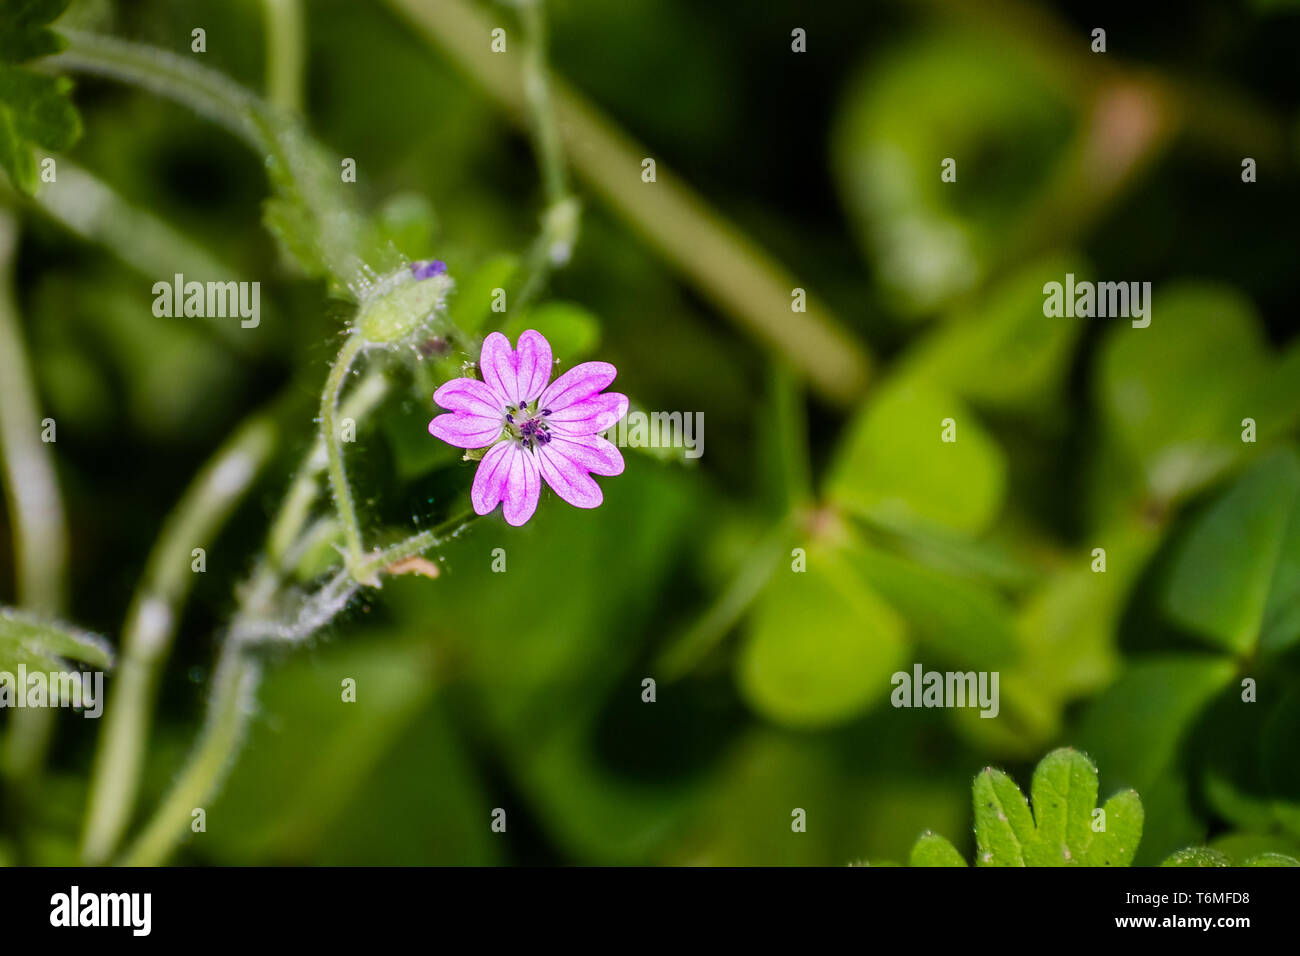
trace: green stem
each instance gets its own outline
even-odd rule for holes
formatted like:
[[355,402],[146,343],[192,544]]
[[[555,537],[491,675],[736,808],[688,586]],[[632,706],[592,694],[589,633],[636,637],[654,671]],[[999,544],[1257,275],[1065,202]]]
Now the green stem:
[[[279,571],[283,571],[318,495],[317,480],[328,464],[328,452],[322,435],[320,434],[296,475],[284,503],[273,522],[267,545],[268,555]],[[375,407],[387,393],[388,382],[381,373],[368,374],[349,394],[340,405],[340,417],[359,420]]]
[[[783,355],[824,397],[846,404],[858,398],[866,388],[872,366],[869,351],[812,295],[804,313],[791,312],[791,290],[807,284],[791,275],[659,163],[656,183],[646,184],[640,180],[641,160],[653,154],[631,139],[581,97],[554,79],[550,87],[561,141],[572,168],[663,257],[723,313],[778,354]],[[487,91],[514,119],[528,116],[518,69],[510,57],[493,54],[482,38],[488,36],[490,24],[464,0],[387,0],[391,5]]]
[[455,538],[471,524],[478,516],[468,512],[449,520],[432,529],[421,532],[376,553],[359,566],[360,576],[374,575],[393,564],[407,558],[415,556]]
[[562,146],[552,102],[546,62],[547,34],[543,0],[522,0],[520,13],[525,35],[525,49],[523,67],[524,93],[530,109],[534,138],[548,206],[554,207],[568,197],[567,177]]
[[[12,287],[11,272],[17,240],[17,227],[9,213],[0,211],[0,457],[3,463],[4,483],[13,532],[18,605],[30,610],[52,615],[62,613],[66,600],[67,530],[51,450],[41,437],[43,427]],[[11,718],[4,749],[2,770],[7,778],[16,782],[30,782],[42,765],[53,728],[53,709],[16,710]]]
[[304,31],[303,14],[300,0],[263,0],[266,29],[267,96],[272,105],[293,113],[300,113],[302,108],[302,83],[304,52],[303,35]]
[[82,854],[84,862],[97,866],[110,858],[125,830],[134,807],[149,734],[159,675],[172,647],[183,604],[193,583],[192,549],[209,546],[237,503],[242,499],[274,450],[279,430],[269,416],[259,414],[242,426],[199,473],[172,513],[152,551],[143,579],[134,597],[123,633],[121,650],[92,777]]
[[350,487],[347,481],[343,457],[342,443],[337,421],[338,417],[339,397],[344,381],[357,357],[365,347],[365,341],[358,333],[351,333],[330,370],[322,395],[320,415],[321,437],[326,449],[328,473],[337,513],[344,532],[348,552],[347,559],[348,567],[356,573],[360,566],[363,551],[362,536]]
[[241,642],[227,639],[218,663],[204,728],[197,746],[184,770],[139,837],[123,856],[121,863],[128,866],[155,866],[165,862],[193,815],[217,790],[226,772],[233,762],[243,737],[261,670],[259,663]]

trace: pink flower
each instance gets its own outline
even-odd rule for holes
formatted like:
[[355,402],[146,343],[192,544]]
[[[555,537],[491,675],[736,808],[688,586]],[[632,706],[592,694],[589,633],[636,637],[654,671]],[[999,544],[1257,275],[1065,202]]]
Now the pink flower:
[[523,331],[514,350],[501,332],[492,332],[484,341],[479,365],[484,381],[463,377],[446,382],[433,395],[435,403],[450,411],[431,420],[429,433],[453,446],[469,449],[490,448],[480,462],[470,495],[477,514],[486,516],[503,500],[505,521],[516,527],[527,522],[537,509],[542,479],[562,498],[576,507],[595,508],[603,502],[601,489],[590,475],[617,476],[625,466],[619,449],[598,434],[616,424],[628,411],[628,398],[622,394],[602,391],[612,382],[618,370],[606,362],[583,362],[550,383],[552,355],[549,343],[539,332]]

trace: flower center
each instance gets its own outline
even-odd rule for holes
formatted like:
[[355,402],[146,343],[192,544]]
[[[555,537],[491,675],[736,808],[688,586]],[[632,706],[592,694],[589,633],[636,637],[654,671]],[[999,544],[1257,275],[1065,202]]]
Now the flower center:
[[551,414],[550,409],[537,409],[535,404],[521,402],[514,406],[507,406],[505,417],[505,434],[517,441],[524,447],[531,451],[538,445],[546,445],[550,440],[549,428],[544,419]]

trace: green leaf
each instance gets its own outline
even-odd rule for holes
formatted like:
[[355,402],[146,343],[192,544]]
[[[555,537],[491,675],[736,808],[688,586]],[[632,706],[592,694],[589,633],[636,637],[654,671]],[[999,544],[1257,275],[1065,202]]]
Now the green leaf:
[[1221,648],[1235,654],[1248,654],[1261,642],[1271,651],[1288,646],[1300,636],[1300,493],[1300,456],[1291,448],[1275,451],[1236,481],[1198,520],[1175,558],[1163,603],[1171,618]]
[[1150,492],[1169,501],[1207,483],[1252,446],[1241,443],[1241,420],[1258,412],[1258,403],[1251,398],[1268,380],[1267,352],[1253,305],[1233,289],[1201,283],[1182,283],[1160,288],[1156,293],[1157,305],[1148,328],[1132,328],[1128,324],[1112,329],[1098,365],[1098,391],[1105,416],[1131,457],[1140,463]]
[[1174,853],[1165,859],[1159,866],[1166,867],[1207,868],[1229,867],[1232,865],[1228,857],[1218,851],[1207,848],[1188,848]]
[[66,45],[64,39],[48,28],[48,24],[57,19],[68,5],[69,0],[7,0],[0,8],[0,60],[15,63],[59,52]]
[[911,852],[908,865],[914,867],[966,867],[967,863],[953,845],[945,838],[933,832],[926,832],[919,837]]
[[9,608],[0,608],[0,670],[13,672],[19,664],[47,670],[56,670],[68,661],[78,662],[102,669],[112,667],[113,653],[108,644],[100,637],[63,624],[47,620]]
[[[850,425],[828,479],[827,492],[829,499],[868,520],[892,527],[939,528],[969,536],[977,535],[991,524],[1001,506],[1005,482],[1005,462],[1001,451],[975,418],[959,401],[925,383],[898,380],[883,388]],[[955,442],[942,441],[943,422],[950,417],[955,423]]]
[[905,646],[903,621],[878,595],[864,586],[854,567],[850,549],[822,546],[809,549],[804,573],[780,568],[761,593],[751,617],[751,626],[737,663],[741,691],[755,709],[778,723],[803,727],[827,726],[847,720],[888,694],[891,675],[900,664]]
[[1141,837],[1143,817],[1142,803],[1134,791],[1121,792],[1106,802],[1100,816],[1094,816],[1098,791],[1096,766],[1084,755],[1067,747],[1049,753],[1038,765],[1032,783],[1033,809],[1013,780],[1005,773],[989,767],[977,777],[973,789],[978,866],[1130,866]]
[[1023,406],[1035,412],[1044,410],[1063,384],[1069,358],[1085,326],[1073,320],[1045,321],[1043,314],[1043,275],[1085,274],[1088,267],[1075,257],[1055,256],[1034,261],[996,283],[973,304],[965,305],[904,358],[909,372],[980,405],[998,408]]
[[1253,867],[1300,867],[1300,860],[1284,854],[1276,853],[1263,853],[1247,859],[1243,861],[1242,866]]
[[1147,820],[1139,865],[1149,865],[1178,848],[1204,839],[1204,826],[1193,810],[1186,774],[1182,770],[1182,747],[1207,706],[1234,677],[1235,667],[1231,661],[1209,657],[1185,655],[1154,658],[1131,663],[1119,679],[1088,704],[1082,716],[1075,737],[1107,771],[1108,778],[1141,792]]
[[865,581],[905,618],[916,637],[955,661],[993,665],[1005,662],[1016,656],[1018,648],[1014,621],[1010,607],[993,589],[874,548],[865,547],[854,556],[853,564]]
[[[834,134],[833,159],[844,202],[890,304],[905,315],[930,311],[977,287],[1018,232],[1015,227],[1053,172],[1055,159],[1064,155],[1071,125],[1070,109],[1043,68],[1014,45],[1000,42],[990,33],[946,31],[923,33],[917,41],[892,45],[885,55],[873,57],[868,71],[851,83]],[[941,181],[941,162],[946,156],[958,159],[957,182]]]
[[502,330],[514,343],[522,332],[531,329],[538,331],[550,342],[554,357],[568,367],[594,353],[600,342],[601,330],[599,318],[580,306],[570,302],[550,301],[528,309],[516,316],[512,316],[505,324]]
[[48,28],[48,24],[60,16],[67,5],[67,0],[7,0],[0,8],[0,164],[18,190],[31,194],[37,186],[36,164],[32,152],[33,144],[48,150],[67,149],[81,134],[80,117],[68,98],[71,84],[67,79],[31,72],[14,65],[57,52],[65,46],[62,38]]

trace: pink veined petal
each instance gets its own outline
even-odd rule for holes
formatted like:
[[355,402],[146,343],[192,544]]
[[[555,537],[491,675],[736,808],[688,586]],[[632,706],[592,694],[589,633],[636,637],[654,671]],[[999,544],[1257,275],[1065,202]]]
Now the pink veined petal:
[[499,421],[504,415],[506,403],[500,401],[492,389],[482,382],[469,378],[462,377],[450,380],[437,389],[433,396],[434,402],[450,411],[495,418]]
[[479,515],[486,515],[493,511],[503,496],[511,458],[511,451],[518,447],[512,442],[504,441],[491,448],[480,462],[471,489],[471,499],[475,512]]
[[585,401],[573,404],[551,413],[545,420],[552,431],[566,436],[591,435],[611,428],[626,415],[629,403],[624,394],[611,392],[598,395]]
[[502,423],[499,417],[490,418],[474,414],[458,413],[447,413],[438,416],[429,423],[428,429],[431,434],[445,442],[459,448],[474,449],[486,447],[496,440],[502,434]]
[[552,434],[552,440],[541,447],[544,452],[563,457],[585,471],[601,476],[612,477],[622,473],[625,466],[623,457],[617,447],[599,435],[565,436]]
[[553,359],[551,347],[544,336],[533,330],[527,330],[519,336],[516,354],[517,399],[530,402],[541,395],[550,380]]
[[554,414],[574,404],[588,400],[608,386],[618,373],[614,365],[603,362],[587,362],[570,369],[549,385],[542,394],[539,403],[539,408],[548,409]]
[[536,456],[513,443],[506,443],[514,449],[509,459],[509,468],[505,485],[503,514],[508,524],[518,526],[525,524],[534,514],[539,502],[541,483]]
[[514,355],[508,339],[502,333],[494,331],[485,338],[481,351],[479,364],[484,383],[492,392],[503,410],[506,405],[514,405],[519,400]]
[[539,451],[539,462],[541,473],[550,487],[563,499],[570,504],[580,508],[596,508],[603,502],[603,495],[599,486],[582,467],[564,455],[551,451],[554,441]]

